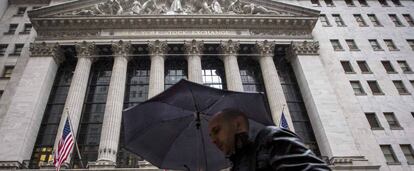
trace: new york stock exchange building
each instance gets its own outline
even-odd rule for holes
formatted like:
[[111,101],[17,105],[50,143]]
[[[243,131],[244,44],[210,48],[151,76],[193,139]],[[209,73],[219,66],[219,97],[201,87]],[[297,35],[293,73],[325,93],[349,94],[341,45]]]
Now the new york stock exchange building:
[[333,170],[414,170],[414,97],[414,75],[410,67],[414,65],[414,40],[413,1],[397,0],[323,0],[112,0],[1,0],[0,31],[5,33],[0,36],[1,65],[0,138],[0,170],[42,170],[53,169],[53,156],[69,112],[81,157],[74,148],[66,163],[66,169],[95,170],[151,170],[156,168],[142,158],[124,149],[124,134],[122,129],[122,110],[141,103],[162,92],[182,79],[220,89],[265,93],[274,123],[278,124],[283,110],[290,128],[300,136],[307,146],[328,163]]

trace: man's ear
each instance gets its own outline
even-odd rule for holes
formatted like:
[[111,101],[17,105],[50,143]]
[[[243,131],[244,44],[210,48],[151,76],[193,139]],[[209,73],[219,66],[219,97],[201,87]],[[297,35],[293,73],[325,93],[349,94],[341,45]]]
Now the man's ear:
[[243,130],[243,123],[241,117],[237,117],[235,120],[236,131],[238,132],[242,132]]

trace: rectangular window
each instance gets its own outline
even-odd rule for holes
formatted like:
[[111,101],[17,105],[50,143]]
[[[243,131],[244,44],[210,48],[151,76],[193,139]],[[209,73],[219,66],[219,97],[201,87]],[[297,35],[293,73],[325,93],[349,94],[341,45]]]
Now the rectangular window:
[[319,0],[311,0],[311,3],[315,6],[320,6],[320,4]]
[[414,21],[410,14],[403,14],[404,19],[406,20],[409,26],[413,27],[414,25]]
[[378,19],[377,18],[375,14],[368,14],[368,18],[369,18],[373,25],[373,26],[377,27],[382,26]]
[[328,7],[332,7],[335,6],[333,2],[333,0],[324,0],[326,4]]
[[384,6],[389,6],[388,2],[385,0],[378,0],[381,5]]
[[401,2],[399,1],[401,0],[391,0],[395,6],[402,6]]
[[348,61],[341,61],[341,64],[346,74],[347,73],[354,73],[354,71],[350,62]]
[[368,26],[364,20],[362,16],[363,15],[357,14],[355,14],[353,15],[356,21],[360,27],[363,27]]
[[357,63],[362,73],[367,74],[367,73],[371,73],[371,71],[366,61],[357,61]]
[[14,67],[15,66],[5,66],[2,76],[4,78],[11,78]]
[[340,40],[335,39],[331,39],[330,41],[332,45],[334,50],[337,51],[342,51],[343,49],[339,41]]
[[395,25],[395,26],[399,27],[404,26],[400,20],[398,18],[396,14],[389,14],[389,16],[392,21]]
[[351,51],[359,50],[359,49],[354,40],[352,39],[349,39],[345,40],[348,46]]
[[396,73],[396,72],[390,61],[381,61],[381,62],[385,69],[387,73]]
[[374,80],[369,80],[371,81],[367,81],[368,84],[370,88],[373,95],[383,95],[383,93],[380,87],[379,86],[378,82]]
[[404,95],[408,95],[409,93],[404,84],[401,80],[394,80],[393,82],[396,88],[399,93],[399,94]]
[[32,28],[32,24],[28,23],[27,22],[24,26],[24,28],[22,32],[19,33],[21,34],[30,34],[30,32]]
[[322,14],[321,13],[320,17],[319,17],[322,24],[322,26],[331,26],[328,19],[326,15]]
[[360,4],[360,5],[364,7],[369,6],[366,0],[358,0]]
[[386,119],[390,127],[390,129],[401,129],[401,127],[393,112],[384,112],[385,119]]
[[391,39],[384,39],[384,41],[387,47],[390,51],[394,51],[399,50]]
[[343,27],[341,26],[345,26],[345,24],[340,15],[338,14],[332,14],[333,18],[334,18],[335,22],[337,25],[338,26]]
[[411,73],[412,71],[412,70],[406,61],[397,61],[397,62],[400,66],[402,71],[405,73]]
[[403,150],[403,152],[408,164],[414,164],[414,151],[411,145],[409,144],[402,144],[400,145],[402,152]]
[[386,160],[387,164],[398,164],[399,162],[395,155],[395,154],[391,146],[392,145],[380,145],[380,147],[383,153]]
[[24,44],[15,44],[15,47],[13,53],[9,55],[18,56],[21,54],[21,53],[24,46]]
[[13,35],[15,33],[18,26],[18,24],[10,24],[9,27],[8,32],[3,33],[6,35]]
[[23,16],[25,14],[27,7],[19,7],[15,16]]
[[354,91],[355,95],[365,95],[365,93],[362,87],[362,86],[359,81],[350,81],[352,87]]
[[384,50],[382,48],[376,39],[370,39],[369,42],[372,47],[374,51],[379,51]]
[[348,7],[349,6],[355,6],[354,2],[352,1],[354,0],[345,0],[345,1]]
[[375,130],[376,129],[383,129],[380,124],[378,120],[378,118],[377,118],[375,113],[365,113],[367,119],[371,128],[371,129]]
[[407,39],[407,43],[408,43],[412,50],[414,50],[414,39]]
[[0,56],[4,56],[6,52],[8,45],[6,44],[0,44]]

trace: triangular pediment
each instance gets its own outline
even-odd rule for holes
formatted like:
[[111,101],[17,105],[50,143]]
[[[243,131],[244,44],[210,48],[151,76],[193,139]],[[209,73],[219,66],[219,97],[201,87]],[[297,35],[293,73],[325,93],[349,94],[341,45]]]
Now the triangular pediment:
[[137,16],[160,15],[243,15],[284,16],[317,16],[320,12],[315,10],[279,2],[270,0],[77,0],[74,1],[47,7],[32,11],[29,13],[31,18],[65,17],[77,17],[100,16]]

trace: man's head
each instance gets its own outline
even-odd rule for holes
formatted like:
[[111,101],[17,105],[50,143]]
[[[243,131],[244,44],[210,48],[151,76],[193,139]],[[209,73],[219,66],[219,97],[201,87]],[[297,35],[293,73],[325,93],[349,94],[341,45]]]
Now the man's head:
[[245,114],[239,110],[235,109],[224,109],[214,115],[211,119],[209,123],[209,130],[210,136],[213,142],[221,151],[227,155],[231,154],[235,149],[235,134],[246,132],[247,134],[249,129],[249,124],[247,118]]

